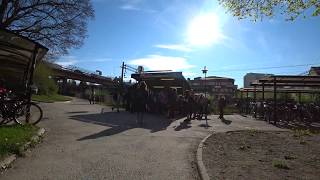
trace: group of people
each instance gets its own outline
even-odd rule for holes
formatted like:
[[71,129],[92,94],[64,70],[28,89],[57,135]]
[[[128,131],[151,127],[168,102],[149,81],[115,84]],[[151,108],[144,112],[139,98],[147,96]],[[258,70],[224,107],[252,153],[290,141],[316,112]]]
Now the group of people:
[[[125,109],[130,112],[137,112],[137,122],[142,125],[143,121],[143,114],[146,112],[153,113],[162,114],[166,116],[171,119],[179,117],[187,117],[187,121],[194,119],[199,119],[207,118],[207,114],[209,113],[209,107],[210,101],[202,94],[195,94],[193,90],[185,90],[182,94],[178,94],[177,89],[167,87],[159,91],[150,90],[145,82],[143,81],[130,87],[122,95],[118,90],[112,94],[113,104],[113,110],[115,109],[119,112],[120,101],[122,101],[122,104]],[[223,108],[220,108],[225,106],[225,100],[221,101],[219,100],[220,117],[223,118]]]

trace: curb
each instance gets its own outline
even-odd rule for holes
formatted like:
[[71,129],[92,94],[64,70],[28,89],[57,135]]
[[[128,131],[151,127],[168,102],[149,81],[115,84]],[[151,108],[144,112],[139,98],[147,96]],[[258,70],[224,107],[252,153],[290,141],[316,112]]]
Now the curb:
[[[39,143],[45,132],[45,130],[44,128],[40,128],[37,132],[36,135],[32,136],[29,142],[25,143],[21,148],[21,152],[23,152],[23,153],[33,145],[33,144],[38,143]],[[12,163],[17,159],[17,155],[15,154],[11,154],[13,155],[9,155],[6,157],[1,161],[0,162],[0,172],[7,169],[7,168],[11,167]]]
[[201,180],[210,180],[210,178],[208,174],[202,159],[202,154],[205,141],[211,136],[214,135],[212,134],[214,133],[210,134],[203,139],[198,146],[197,153],[197,163],[198,171],[200,175]]
[[[61,101],[57,103],[71,103],[72,100],[67,100],[69,101]],[[55,103],[57,102],[52,102]]]

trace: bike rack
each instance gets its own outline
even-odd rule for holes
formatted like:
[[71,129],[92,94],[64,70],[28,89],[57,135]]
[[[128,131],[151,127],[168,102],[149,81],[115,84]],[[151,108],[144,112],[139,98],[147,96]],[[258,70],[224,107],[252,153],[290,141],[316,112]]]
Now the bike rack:
[[278,119],[277,108],[277,93],[287,93],[285,94],[293,93],[298,93],[299,103],[301,102],[301,93],[314,94],[320,94],[320,76],[307,76],[285,75],[275,75],[260,79],[256,82],[251,83],[252,88],[240,88],[241,96],[241,102],[243,98],[243,92],[247,94],[246,99],[248,102],[248,96],[249,92],[253,93],[254,100],[256,103],[256,93],[262,93],[262,101],[266,100],[265,99],[265,93],[268,92],[273,93],[273,107],[272,105],[273,113],[273,119],[275,123]]

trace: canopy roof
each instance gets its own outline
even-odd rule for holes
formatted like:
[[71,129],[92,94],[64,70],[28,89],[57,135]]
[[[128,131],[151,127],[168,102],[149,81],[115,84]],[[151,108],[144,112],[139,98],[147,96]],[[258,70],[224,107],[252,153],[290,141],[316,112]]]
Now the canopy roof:
[[[308,89],[302,88],[304,89],[300,88],[278,88],[276,91],[279,93],[320,93],[320,89]],[[239,91],[242,92],[246,92],[244,93],[251,92],[274,92],[274,89],[272,88],[264,88],[266,89],[258,88],[240,88]]]
[[0,29],[0,65],[1,63],[0,70],[0,78],[3,78],[9,81],[13,81],[12,76],[21,80],[25,82],[31,77],[30,75],[32,67],[32,64],[42,59],[49,49],[40,44],[25,37],[16,34],[10,31],[4,29]]
[[182,74],[182,72],[155,72],[153,73],[146,73],[136,74],[132,74],[131,77],[138,81],[144,81],[146,82],[148,86],[157,89],[161,89],[166,87],[170,87],[180,89],[178,88],[184,89],[189,88],[189,84],[188,83]]
[[320,76],[300,76],[280,75],[274,75],[276,76],[272,76],[260,79],[256,82],[251,83],[252,86],[272,86],[276,85],[278,87],[286,86],[297,87],[320,87]]
[[31,60],[36,47],[38,48],[38,52],[36,54],[36,61],[37,61],[43,58],[43,56],[47,53],[48,49],[40,44],[34,41],[28,39],[22,36],[16,34],[7,30],[1,29],[0,30],[0,56],[1,64],[6,63],[11,63],[19,65],[27,65]]

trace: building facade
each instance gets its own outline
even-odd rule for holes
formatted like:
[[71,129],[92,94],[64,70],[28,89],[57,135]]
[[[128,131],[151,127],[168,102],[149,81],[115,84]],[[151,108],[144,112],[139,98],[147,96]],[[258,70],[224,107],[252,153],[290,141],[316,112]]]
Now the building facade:
[[311,67],[309,71],[308,75],[313,76],[320,76],[320,67]]
[[256,73],[247,73],[244,77],[244,88],[247,88],[252,87],[251,84],[251,83],[263,78],[268,77],[273,75],[274,74],[270,74]]
[[210,96],[214,96],[214,98],[218,98],[220,96],[224,96],[228,99],[230,99],[234,97],[237,89],[237,85],[234,85],[234,79],[222,77],[212,76],[210,76],[205,79],[200,77],[194,78],[193,80],[189,80],[189,82],[191,89],[193,89],[195,93],[203,93],[207,92]]

